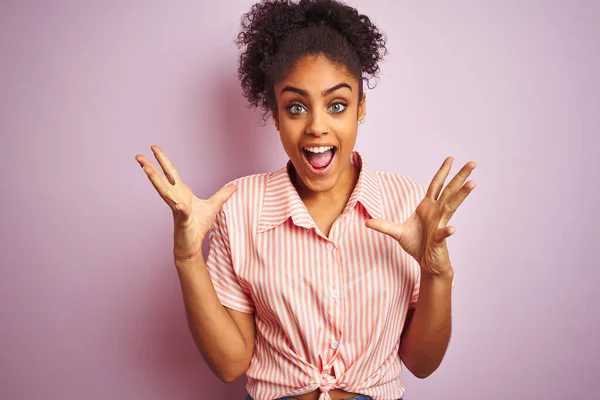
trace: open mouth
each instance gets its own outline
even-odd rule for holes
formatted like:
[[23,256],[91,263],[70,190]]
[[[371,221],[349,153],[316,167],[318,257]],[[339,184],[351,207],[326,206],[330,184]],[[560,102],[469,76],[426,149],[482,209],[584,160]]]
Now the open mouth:
[[322,173],[326,171],[331,164],[334,158],[337,148],[333,146],[322,146],[320,147],[304,147],[302,150],[305,160],[314,171]]

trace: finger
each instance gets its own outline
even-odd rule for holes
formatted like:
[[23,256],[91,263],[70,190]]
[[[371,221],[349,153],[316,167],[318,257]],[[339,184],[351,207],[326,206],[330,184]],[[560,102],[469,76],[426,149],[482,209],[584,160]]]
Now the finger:
[[173,185],[181,181],[180,177],[172,162],[169,160],[160,147],[156,145],[152,145],[151,148],[169,182]]
[[190,209],[183,203],[185,202],[180,202],[175,205],[173,212],[175,216],[178,221],[183,221],[184,226],[187,222],[192,220],[191,215]]
[[434,241],[439,244],[452,235],[456,232],[455,228],[451,226],[446,226],[446,227],[438,229],[435,234],[434,237]]
[[161,175],[151,163],[143,156],[137,156],[136,158],[142,167],[147,176],[158,193],[169,206],[174,207],[178,202],[176,198],[171,189],[172,187],[165,177]]
[[366,222],[366,226],[369,228],[385,234],[390,236],[400,242],[402,235],[402,231],[401,226],[390,221],[382,219],[371,219]]
[[466,163],[463,167],[454,177],[448,184],[442,193],[438,201],[443,203],[461,188],[463,184],[470,175],[476,166],[475,162],[469,161],[471,162]]
[[449,221],[454,214],[458,208],[464,201],[467,197],[474,189],[476,185],[474,181],[469,181],[464,185],[457,192],[453,194],[443,205],[443,214],[441,217],[441,222],[444,226]]
[[220,210],[223,206],[231,197],[237,190],[237,186],[233,184],[228,184],[224,186],[208,200],[216,208],[214,209]]
[[427,196],[434,200],[437,200],[446,179],[451,169],[453,161],[453,157],[447,157],[444,161],[442,165],[435,175],[430,184],[426,196]]

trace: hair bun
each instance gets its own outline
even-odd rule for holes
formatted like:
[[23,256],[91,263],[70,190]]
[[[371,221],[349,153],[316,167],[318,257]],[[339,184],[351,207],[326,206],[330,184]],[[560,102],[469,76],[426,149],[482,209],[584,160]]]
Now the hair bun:
[[[269,85],[293,60],[283,60],[278,67],[276,58],[283,42],[293,34],[295,43],[304,43],[305,51],[309,52],[318,47],[327,46],[326,41],[332,39],[336,43],[330,42],[328,55],[349,66],[359,81],[362,89],[362,81],[375,77],[379,71],[379,62],[386,53],[385,40],[384,36],[366,15],[359,14],[357,10],[337,0],[301,0],[297,2],[290,0],[262,0],[252,6],[251,10],[242,16],[241,29],[236,41],[242,50],[238,71],[244,95],[252,106],[261,106],[268,112],[273,100],[268,93]],[[302,36],[307,34],[303,28],[328,27],[332,30],[319,31],[326,36],[309,39]],[[351,49],[352,55],[343,56],[343,51],[333,48],[337,46]],[[307,40],[318,43],[314,47],[306,46]],[[288,58],[299,55],[293,48]]]

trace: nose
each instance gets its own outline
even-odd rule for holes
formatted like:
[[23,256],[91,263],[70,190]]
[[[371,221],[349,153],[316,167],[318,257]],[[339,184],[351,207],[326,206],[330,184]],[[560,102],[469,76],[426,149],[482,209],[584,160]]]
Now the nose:
[[324,134],[328,134],[328,129],[326,121],[327,121],[327,117],[326,112],[318,111],[313,111],[307,125],[305,133],[309,135],[313,135],[314,136],[319,137]]

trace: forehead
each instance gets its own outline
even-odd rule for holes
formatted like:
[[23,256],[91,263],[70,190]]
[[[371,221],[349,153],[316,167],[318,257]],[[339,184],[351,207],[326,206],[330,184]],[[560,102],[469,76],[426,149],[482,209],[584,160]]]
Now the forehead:
[[333,62],[323,55],[309,55],[299,59],[294,66],[275,86],[277,93],[282,88],[289,85],[311,92],[320,92],[343,82],[348,84],[353,87],[353,92],[358,86],[358,82],[354,76],[342,65]]

